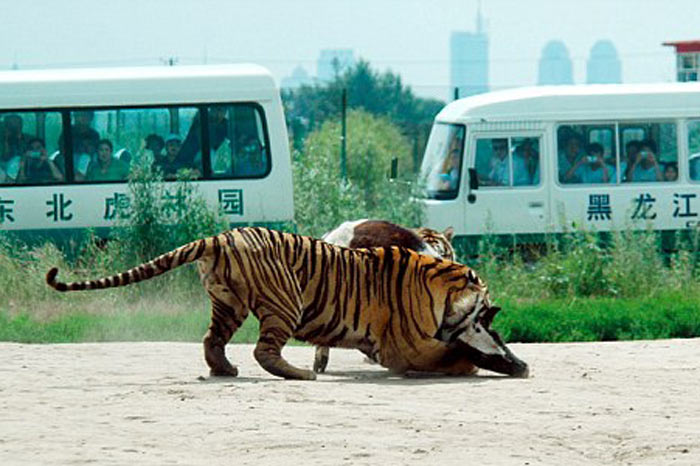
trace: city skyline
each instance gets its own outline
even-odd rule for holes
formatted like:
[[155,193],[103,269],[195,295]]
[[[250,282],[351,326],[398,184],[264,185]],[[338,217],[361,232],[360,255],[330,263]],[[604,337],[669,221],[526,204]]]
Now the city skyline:
[[[367,60],[375,70],[396,72],[418,95],[445,98],[451,86],[449,44],[451,31],[472,31],[477,17],[477,1],[445,0],[426,2],[415,0],[368,0],[323,2],[318,0],[204,1],[200,2],[153,0],[146,2],[124,0],[118,4],[96,4],[87,0],[67,0],[59,3],[46,0],[19,3],[5,12],[0,37],[0,69],[90,66],[159,65],[176,56],[178,65],[201,63],[254,62],[269,68],[279,83],[300,66],[312,76],[321,49],[352,49],[357,59]],[[599,40],[612,40],[623,64],[622,82],[669,82],[675,80],[675,55],[663,42],[698,38],[695,25],[700,23],[700,9],[691,0],[675,0],[671,9],[666,2],[654,0],[592,0],[585,2],[529,1],[526,5],[510,0],[491,0],[482,4],[489,40],[489,88],[493,90],[536,84],[541,50],[553,38],[565,42],[573,64],[573,82],[586,83],[586,65],[592,46]],[[621,10],[625,12],[625,22],[619,21]]]
[[450,59],[451,85],[455,97],[464,97],[489,91],[489,68],[490,64],[489,49],[489,36],[485,28],[481,7],[481,1],[478,6],[474,32],[468,31],[452,31],[450,37]]

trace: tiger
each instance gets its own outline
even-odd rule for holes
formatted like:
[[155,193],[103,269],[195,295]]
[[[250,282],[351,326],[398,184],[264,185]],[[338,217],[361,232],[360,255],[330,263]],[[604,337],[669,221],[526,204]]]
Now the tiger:
[[456,375],[474,374],[477,369],[476,360],[519,376],[527,373],[527,365],[513,355],[490,325],[499,308],[491,304],[487,287],[471,268],[399,247],[354,250],[333,245],[313,238],[256,227],[243,227],[186,244],[126,271],[106,278],[67,283],[57,281],[58,268],[49,269],[46,276],[46,283],[57,291],[81,291],[125,286],[155,277],[185,264],[196,262],[202,283],[211,300],[212,319],[203,341],[205,360],[212,376],[238,376],[238,368],[225,357],[225,346],[252,311],[259,322],[259,334],[253,357],[269,374],[289,379],[312,380],[317,377],[313,371],[292,366],[282,355],[282,348],[292,338],[323,346],[355,348],[376,359],[383,366],[399,374],[409,371],[425,371]]
[[[451,243],[454,229],[449,227],[441,233],[435,230],[425,227],[421,227],[417,229],[408,229],[390,222],[376,220],[362,219],[353,221],[347,221],[322,236],[322,240],[336,245],[353,248],[362,248],[399,246],[414,250],[419,253],[454,261],[455,253]],[[324,373],[328,364],[330,352],[328,347],[318,346],[315,351],[313,370],[318,373]]]

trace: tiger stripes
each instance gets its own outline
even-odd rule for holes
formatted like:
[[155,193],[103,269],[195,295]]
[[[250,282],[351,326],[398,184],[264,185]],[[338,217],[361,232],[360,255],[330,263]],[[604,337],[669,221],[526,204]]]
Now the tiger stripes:
[[454,234],[454,230],[451,226],[442,232],[437,231],[433,229],[425,227],[421,227],[414,230],[415,233],[420,237],[422,241],[429,245],[438,255],[444,259],[454,261],[456,256],[453,245],[450,243]]
[[259,319],[260,334],[253,353],[262,368],[275,375],[293,379],[315,379],[314,372],[292,366],[281,355],[282,348],[291,337],[319,345],[356,348],[379,361],[383,366],[400,373],[410,370],[438,372],[453,374],[471,374],[476,370],[475,365],[438,337],[459,332],[467,314],[477,311],[476,306],[488,306],[488,289],[472,270],[463,265],[423,255],[398,247],[354,250],[332,245],[312,238],[260,228],[251,227],[232,230],[216,236],[191,242],[122,273],[96,280],[68,283],[57,282],[57,268],[50,269],[46,277],[47,284],[59,291],[79,291],[126,286],[155,277],[184,264],[196,262],[202,283],[212,302],[212,319],[204,339],[204,355],[212,375],[236,376],[239,370],[225,357],[225,346],[251,312]]
[[[422,227],[415,229],[409,229],[387,221],[366,219],[347,221],[322,236],[323,240],[335,245],[353,248],[366,248],[398,246],[413,250],[419,253],[450,260],[454,260],[455,255],[450,240],[455,230],[451,226],[442,233],[426,227]],[[317,346],[315,351],[313,369],[317,373],[325,373],[330,357],[329,347]]]

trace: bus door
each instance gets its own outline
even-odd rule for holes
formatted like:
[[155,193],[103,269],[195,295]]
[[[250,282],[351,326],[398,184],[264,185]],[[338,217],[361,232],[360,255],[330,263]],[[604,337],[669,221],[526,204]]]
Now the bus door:
[[[546,166],[543,162],[543,154],[545,141],[542,130],[509,130],[501,132],[488,131],[472,133],[469,142],[470,163],[469,178],[470,188],[464,204],[466,228],[468,234],[481,234],[488,233],[499,234],[544,233],[549,225],[550,211],[548,192],[545,182],[547,178]],[[478,188],[473,180],[475,176],[478,180]]]

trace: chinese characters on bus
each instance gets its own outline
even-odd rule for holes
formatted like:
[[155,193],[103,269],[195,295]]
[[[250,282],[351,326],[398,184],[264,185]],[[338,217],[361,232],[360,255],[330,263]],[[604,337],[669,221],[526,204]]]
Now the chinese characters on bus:
[[[48,208],[45,212],[46,219],[53,223],[69,222],[78,220],[75,215],[75,206],[72,200],[64,193],[57,192],[52,194],[50,198],[42,200]],[[108,221],[122,220],[131,217],[131,201],[126,193],[114,192],[111,196],[104,198],[104,211],[102,218]],[[243,215],[243,189],[218,189],[218,206],[221,212],[228,215]],[[179,190],[171,191],[166,190],[162,197],[164,214],[168,215],[185,213],[187,207],[185,193]],[[18,214],[14,199],[0,196],[0,225],[16,222]]]
[[[609,194],[590,194],[586,213],[588,221],[612,220],[612,207]],[[653,220],[657,218],[657,213],[656,209],[657,199],[649,193],[641,193],[633,199],[630,217],[633,220]],[[695,201],[698,197],[696,193],[673,193],[673,205],[672,218],[684,218],[697,217],[698,213],[696,209]]]

